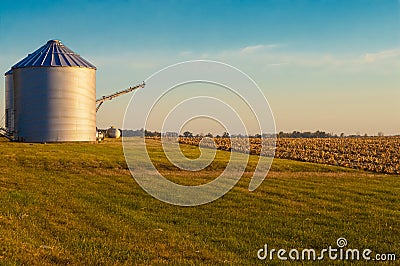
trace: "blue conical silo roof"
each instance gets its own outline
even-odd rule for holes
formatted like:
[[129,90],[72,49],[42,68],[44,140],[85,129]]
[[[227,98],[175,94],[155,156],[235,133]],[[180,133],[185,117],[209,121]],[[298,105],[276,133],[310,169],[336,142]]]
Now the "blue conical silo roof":
[[32,67],[83,67],[96,69],[96,67],[92,64],[65,46],[58,40],[49,40],[47,43],[20,61],[11,68],[13,69],[17,68]]

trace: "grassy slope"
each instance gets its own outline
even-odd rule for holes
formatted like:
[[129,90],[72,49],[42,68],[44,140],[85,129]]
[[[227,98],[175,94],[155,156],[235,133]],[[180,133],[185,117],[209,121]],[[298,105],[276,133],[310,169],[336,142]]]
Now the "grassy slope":
[[[101,144],[35,144],[0,142],[0,264],[72,264],[77,265],[144,264],[199,264],[212,265],[228,263],[240,265],[261,263],[256,256],[256,251],[266,243],[272,248],[313,248],[319,250],[330,245],[335,246],[337,238],[344,237],[349,241],[349,248],[369,248],[376,252],[384,253],[393,252],[400,256],[400,181],[399,177],[375,174],[335,167],[282,160],[274,160],[271,171],[262,185],[254,192],[247,192],[249,176],[257,158],[252,156],[247,172],[236,187],[222,198],[212,203],[196,207],[179,207],[163,203],[146,194],[135,182],[126,167],[120,142],[108,142]],[[220,151],[216,162],[200,175],[201,182],[217,175],[225,164],[229,153]],[[187,182],[188,176],[167,165],[160,153],[155,159],[155,163],[162,166],[166,174],[176,181]],[[183,146],[186,154],[195,157],[198,152],[197,147]],[[156,155],[159,146],[150,141],[150,150]],[[271,264],[282,265],[276,258]]]

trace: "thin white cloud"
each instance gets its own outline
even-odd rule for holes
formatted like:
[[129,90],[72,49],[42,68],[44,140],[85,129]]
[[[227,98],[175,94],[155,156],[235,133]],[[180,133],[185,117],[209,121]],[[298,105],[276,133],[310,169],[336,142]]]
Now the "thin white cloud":
[[182,57],[191,56],[193,55],[193,52],[192,51],[184,50],[186,51],[181,51],[179,54],[179,56],[184,56]]
[[344,68],[348,67],[353,70],[361,69],[364,65],[372,67],[374,66],[378,67],[383,64],[388,65],[398,65],[400,62],[400,49],[383,50],[378,52],[368,53],[362,55],[358,54],[348,55],[328,53],[306,53],[286,52],[281,49],[277,50],[272,48],[281,47],[281,45],[275,44],[259,44],[257,45],[247,46],[240,49],[232,50],[226,50],[212,55],[213,57],[218,58],[232,60],[250,60],[254,63],[259,62],[260,64],[271,63],[267,65],[290,65],[300,67],[329,67]]
[[259,44],[259,45],[246,46],[240,50],[240,53],[245,54],[250,54],[258,52],[261,52],[270,49],[278,47],[278,45],[276,44],[266,44],[268,45],[263,44]]
[[390,50],[386,50],[374,53],[367,53],[362,56],[361,61],[367,63],[373,63],[378,61],[394,59],[400,59],[400,49],[394,49]]
[[[228,63],[237,66],[245,66],[249,68],[266,69],[269,67],[298,69],[307,68],[318,68],[328,70],[337,69],[342,71],[359,72],[371,71],[388,72],[393,72],[400,64],[400,49],[385,50],[363,54],[358,53],[348,54],[309,52],[302,52],[286,51],[281,44],[259,44],[235,49],[220,50],[215,52],[205,51],[201,52],[190,50],[183,50],[175,54],[166,54],[156,55],[148,54],[144,55],[140,54],[136,54],[105,56],[97,56],[93,63],[101,69],[114,65],[118,65],[135,73],[149,73],[157,70],[161,67],[169,64],[192,59],[206,59],[215,60]],[[274,48],[279,47],[279,49]]]
[[284,62],[280,63],[271,63],[267,65],[269,66],[278,66],[287,65],[290,63],[288,62]]

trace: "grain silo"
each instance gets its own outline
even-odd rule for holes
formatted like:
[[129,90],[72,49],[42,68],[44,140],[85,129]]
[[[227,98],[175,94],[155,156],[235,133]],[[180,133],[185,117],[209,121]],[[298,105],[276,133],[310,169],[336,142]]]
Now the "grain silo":
[[14,99],[14,139],[19,141],[36,142],[92,141],[96,141],[96,113],[95,108],[96,74],[96,67],[65,46],[59,40],[50,40],[43,46],[16,64],[12,68]]
[[5,73],[5,127],[8,132],[13,132],[14,130],[14,99],[13,78],[12,71],[11,69]]

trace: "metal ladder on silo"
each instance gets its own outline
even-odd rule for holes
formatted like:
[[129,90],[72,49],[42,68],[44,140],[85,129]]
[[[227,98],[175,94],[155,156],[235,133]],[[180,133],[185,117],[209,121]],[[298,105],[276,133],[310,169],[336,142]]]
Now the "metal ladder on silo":
[[0,127],[0,137],[4,137],[10,140],[13,140],[13,137],[11,132],[10,132],[4,127],[5,123],[5,114],[1,120]]

